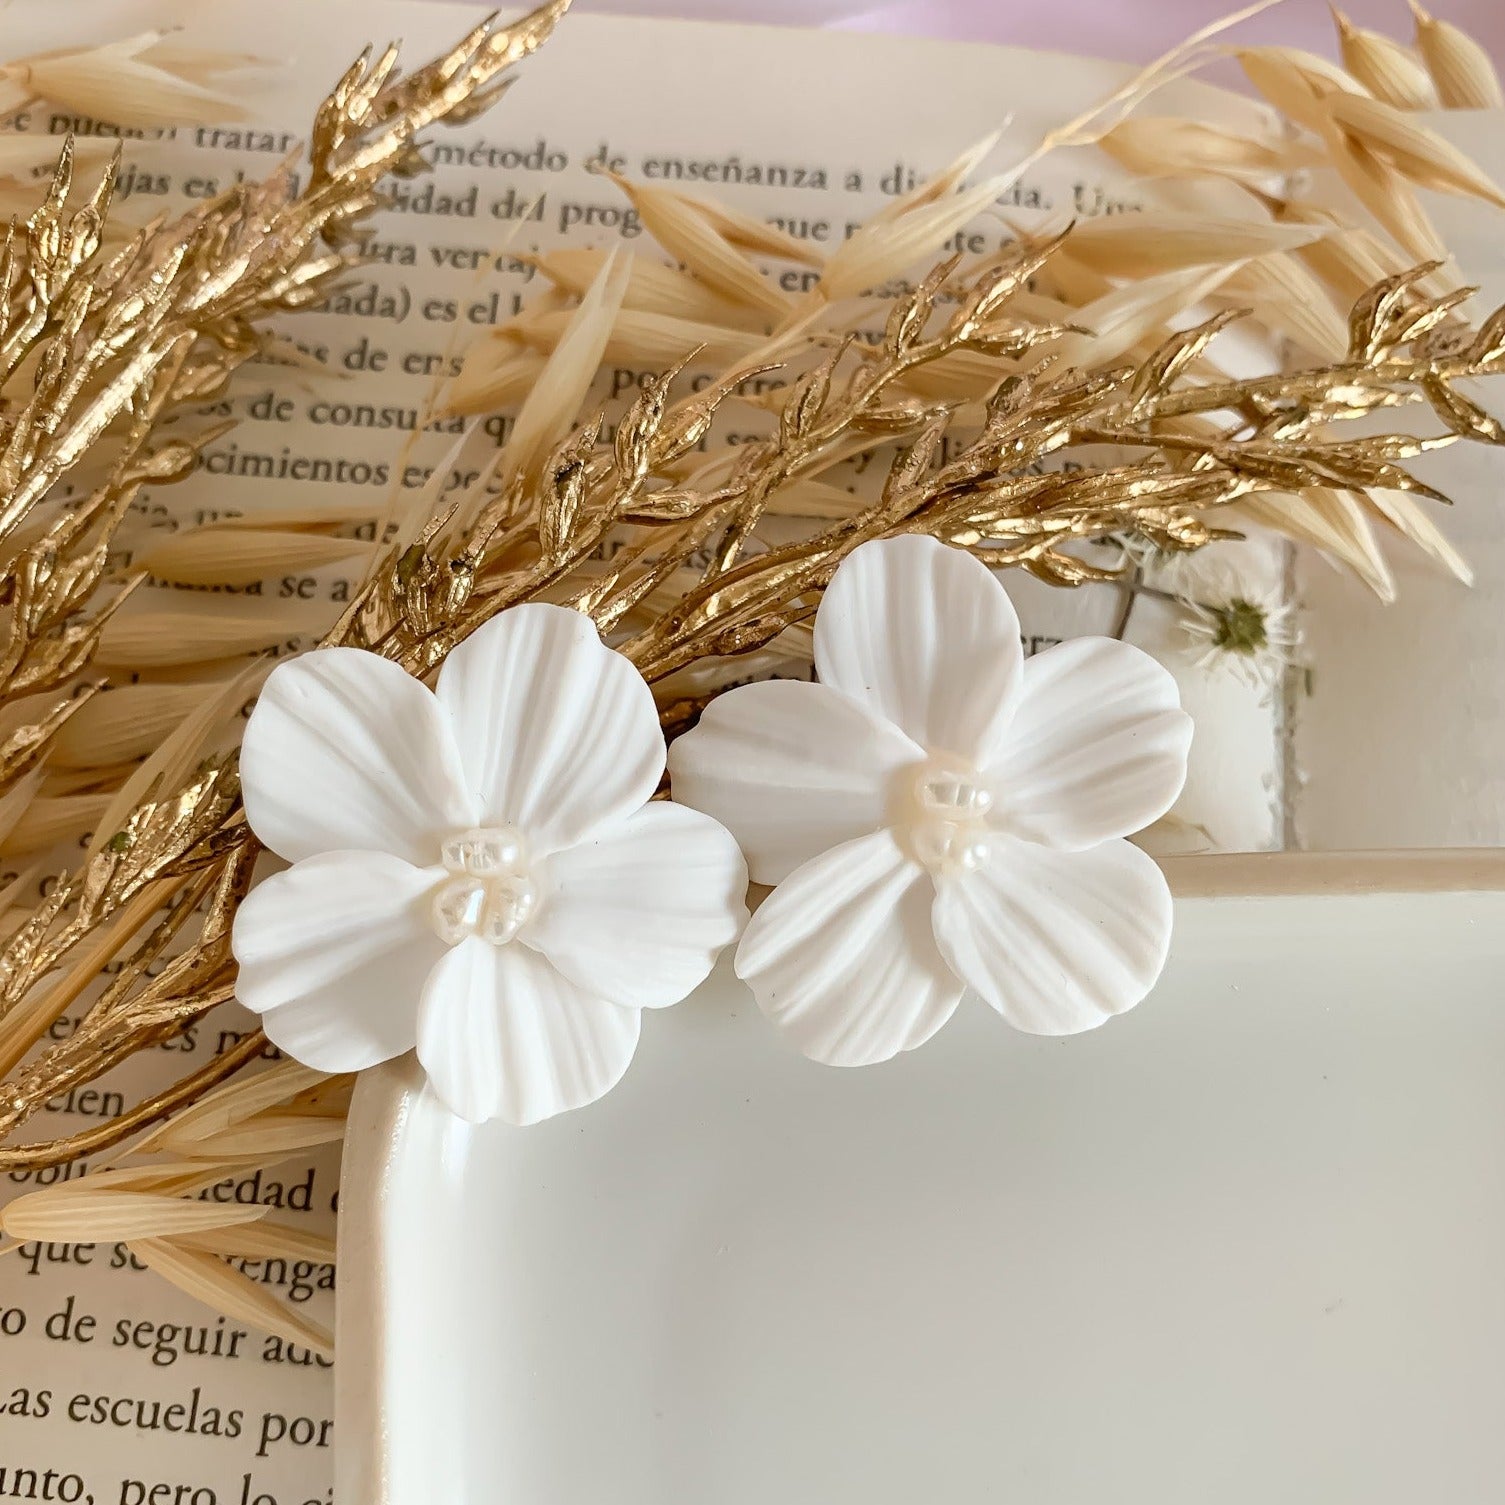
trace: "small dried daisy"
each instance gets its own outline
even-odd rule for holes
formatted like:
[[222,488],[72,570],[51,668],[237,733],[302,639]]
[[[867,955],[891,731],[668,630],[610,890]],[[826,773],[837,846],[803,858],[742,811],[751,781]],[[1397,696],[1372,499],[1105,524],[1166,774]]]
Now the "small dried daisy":
[[1171,591],[1183,590],[1190,571],[1204,568],[1201,556],[1205,550],[1173,549],[1164,548],[1136,531],[1114,536],[1110,542],[1119,550],[1125,569],[1138,574],[1145,583]]
[[1238,581],[1229,576],[1202,592],[1199,600],[1182,599],[1182,627],[1192,645],[1198,668],[1232,675],[1253,688],[1270,693],[1293,665],[1300,640],[1291,604],[1274,591]]

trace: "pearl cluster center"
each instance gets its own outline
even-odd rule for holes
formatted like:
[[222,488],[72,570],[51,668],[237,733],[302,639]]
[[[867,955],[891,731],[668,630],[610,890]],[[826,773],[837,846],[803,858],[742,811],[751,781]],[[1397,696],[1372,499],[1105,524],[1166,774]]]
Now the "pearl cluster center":
[[526,845],[520,833],[509,827],[480,827],[454,834],[443,842],[441,860],[449,876],[435,891],[431,904],[431,922],[438,937],[452,946],[473,936],[498,946],[511,942],[536,909],[537,894],[528,872]]
[[990,859],[993,849],[993,837],[988,817],[994,806],[993,794],[977,773],[933,759],[908,772],[901,781],[898,816],[899,836],[914,858],[937,876],[977,870]]

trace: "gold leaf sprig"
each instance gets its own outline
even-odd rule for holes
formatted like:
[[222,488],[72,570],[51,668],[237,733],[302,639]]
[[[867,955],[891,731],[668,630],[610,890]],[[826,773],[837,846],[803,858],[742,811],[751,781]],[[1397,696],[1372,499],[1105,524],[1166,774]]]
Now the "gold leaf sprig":
[[[162,433],[171,415],[217,396],[236,367],[263,350],[266,318],[315,304],[357,251],[361,224],[379,203],[382,179],[421,170],[416,138],[433,123],[467,120],[497,96],[509,68],[542,44],[568,3],[552,0],[512,26],[485,21],[449,52],[405,76],[398,74],[396,48],[357,60],[317,112],[303,187],[288,162],[264,181],[237,185],[171,223],[149,227],[112,255],[101,250],[113,172],[74,206],[72,148],[65,147],[47,196],[22,226],[12,228],[0,257],[0,566],[0,706],[37,697],[21,749],[0,755],[0,797],[31,769],[67,718],[71,682],[92,661],[107,623],[141,578],[115,583],[106,569],[115,532],[142,486],[179,480],[193,469],[199,447],[223,430]],[[81,498],[64,494],[70,480],[84,487]]]
[[[957,437],[1003,376],[1047,358],[1082,367],[1146,359],[1195,304],[1251,311],[1254,338],[1289,342],[1293,360],[1335,361],[1347,348],[1344,309],[1375,283],[1405,269],[1413,260],[1359,204],[1277,196],[1270,185],[1294,169],[1330,166],[1340,145],[1357,141],[1383,176],[1381,204],[1400,205],[1415,186],[1447,186],[1489,202],[1499,197],[1492,182],[1411,112],[1377,101],[1349,71],[1285,48],[1245,54],[1254,70],[1284,82],[1292,129],[1301,113],[1329,121],[1337,137],[1128,114],[1195,59],[1205,35],[1130,80],[1110,100],[1046,137],[1009,181],[1056,144],[1097,141],[1145,178],[1228,178],[1242,186],[1212,216],[1160,210],[1083,220],[1011,307],[1016,319],[1061,331],[1014,356],[968,349],[913,367],[891,390],[921,413],[944,406]],[[868,277],[894,287],[934,257],[946,235],[988,202],[997,184],[965,185],[997,141],[987,137],[836,248],[801,241],[726,205],[665,186],[606,175],[640,207],[646,235],[615,253],[618,277],[598,294],[611,319],[594,322],[564,385],[554,355],[609,253],[581,247],[553,248],[530,258],[551,290],[471,345],[461,377],[443,394],[447,412],[486,413],[522,399],[515,463],[536,468],[558,435],[540,416],[567,423],[600,364],[660,371],[693,353],[698,371],[729,373],[777,357],[795,374],[822,360],[847,332],[879,329],[888,308],[879,296],[848,293]],[[338,608],[296,602],[269,614],[224,606],[206,619],[169,607],[105,617],[124,598],[113,578],[94,592],[95,611],[74,610],[58,588],[51,651],[90,668],[78,702],[40,693],[20,743],[0,750],[0,852],[12,859],[85,836],[114,811],[142,753],[213,697],[225,676],[274,642],[324,633]],[[1268,526],[1348,567],[1385,600],[1397,593],[1387,545],[1405,537],[1465,581],[1470,569],[1417,496],[1400,491],[1310,487],[1295,493],[1254,492],[1229,508],[1227,527]],[[276,568],[311,569],[343,558],[359,573],[377,548],[346,536],[349,521],[366,521],[370,504],[355,497],[313,516],[293,505],[255,526],[234,518],[173,532],[134,557],[132,570],[194,587],[244,587]],[[807,467],[767,493],[757,531],[779,531],[787,519],[848,516],[857,507],[848,466],[834,449],[827,469]],[[694,489],[724,482],[738,458],[730,444],[687,454],[671,478]],[[817,279],[809,296],[790,296],[765,261],[809,267]],[[142,669],[151,680],[88,699],[89,680]],[[741,389],[737,401],[777,417],[788,391]],[[1028,241],[1048,242],[1050,223],[1010,209],[1009,222]],[[1219,342],[1197,357],[1201,380],[1221,381]],[[1223,420],[1195,416],[1166,421],[1197,436]],[[988,257],[953,273],[958,288],[994,264]],[[657,601],[692,572],[667,575],[647,593]],[[191,662],[193,682],[156,682]],[[1458,61],[1468,49],[1452,36],[1443,52]],[[1479,84],[1478,47],[1464,73]],[[651,236],[676,264],[653,259]],[[909,443],[923,424],[892,437]],[[1440,268],[1436,291],[1452,287]]]
[[[746,372],[675,402],[672,371],[648,383],[608,437],[597,413],[563,435],[540,466],[508,470],[508,451],[470,490],[442,508],[423,497],[326,642],[367,648],[425,676],[480,623],[519,600],[561,600],[591,614],[651,681],[663,685],[665,724],[683,727],[732,661],[802,629],[841,558],[868,538],[921,530],[968,548],[997,568],[1023,568],[1059,586],[1110,577],[1079,545],[1132,529],[1166,550],[1195,549],[1219,534],[1218,511],[1241,499],[1313,488],[1387,488],[1432,496],[1403,466],[1411,456],[1460,438],[1498,442],[1454,384],[1505,370],[1505,311],[1460,336],[1454,294],[1422,294],[1427,266],[1377,286],[1355,311],[1345,359],[1288,375],[1209,384],[1190,377],[1227,317],[1170,337],[1144,358],[1100,368],[1042,364],[1003,379],[966,435],[961,409],[904,393],[915,371],[961,354],[1030,347],[1041,328],[1010,312],[1052,246],[1024,251],[942,302],[955,267],[944,262],[894,307],[876,351],[843,340],[789,385],[774,433],[744,447],[728,477],[700,485],[679,476]],[[97,853],[18,928],[0,955],[0,1064],[10,1069],[0,1113],[0,1135],[11,1135],[44,1102],[185,1025],[234,993],[230,927],[258,849],[237,805],[232,761],[218,761],[148,793]],[[749,546],[769,496],[836,455],[889,457],[880,494],[786,542]],[[1398,433],[1347,437],[1344,423],[1372,412],[1427,403],[1446,431],[1435,440]],[[109,962],[111,980],[68,1038],[21,1062],[50,1019],[79,997]],[[89,1134],[90,1149],[115,1141],[211,1084],[195,1077],[167,1102],[155,1097]],[[0,1166],[47,1164],[78,1152],[76,1141],[0,1149]],[[1195,426],[1214,410],[1241,414],[1241,430]],[[708,676],[687,695],[676,688],[681,670]],[[1052,470],[1042,462],[1070,453],[1078,467]],[[496,472],[512,475],[496,496],[488,493]],[[151,913],[166,915],[138,938]]]
[[[879,498],[819,532],[731,564],[723,542],[696,536],[714,560],[701,581],[622,645],[650,679],[657,680],[707,657],[751,652],[814,612],[815,596],[846,552],[868,538],[897,531],[927,531],[969,548],[994,567],[1021,567],[1056,586],[1114,577],[1074,546],[1130,530],[1171,551],[1198,548],[1220,533],[1206,515],[1246,497],[1326,486],[1355,491],[1380,487],[1434,497],[1401,463],[1458,437],[1499,443],[1500,429],[1457,391],[1456,383],[1505,369],[1501,316],[1492,317],[1472,340],[1460,342],[1451,324],[1458,296],[1424,297],[1415,291],[1434,269],[1424,266],[1381,285],[1355,310],[1351,350],[1346,360],[1286,375],[1209,384],[1184,379],[1229,318],[1221,315],[1167,339],[1143,361],[1102,370],[1041,368],[1006,378],[990,397],[979,431],[937,460],[952,415],[942,410],[893,458]],[[991,296],[1008,282],[990,274],[934,338],[890,348],[878,372],[863,364],[840,390],[822,373],[823,404],[760,446],[746,446],[734,480],[717,493],[720,507],[758,509],[768,485],[783,483],[796,465],[817,466],[822,445],[852,452],[853,434],[927,421],[924,413],[874,403],[872,394],[915,359],[930,360],[1014,337],[996,319]],[[1396,434],[1349,438],[1329,427],[1385,408],[1429,404],[1446,432],[1435,439]],[[639,581],[654,562],[625,555],[576,601],[609,623],[640,595]],[[1174,423],[1225,410],[1245,415],[1243,431],[1177,430]],[[924,312],[931,289],[924,287],[897,308],[889,329],[912,327]],[[1069,470],[1041,466],[1052,455],[1091,453],[1095,446],[1113,446],[1112,460],[1086,458]],[[743,513],[726,534],[740,540]]]

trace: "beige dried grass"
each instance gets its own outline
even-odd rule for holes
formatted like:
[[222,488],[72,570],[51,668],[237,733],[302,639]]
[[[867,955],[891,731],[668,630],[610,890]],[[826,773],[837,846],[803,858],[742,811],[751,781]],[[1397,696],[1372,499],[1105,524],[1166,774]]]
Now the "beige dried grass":
[[853,297],[905,273],[932,257],[949,238],[989,208],[1010,185],[1012,176],[1005,174],[936,198],[917,196],[900,214],[868,221],[843,241],[827,260],[816,293],[828,302]]
[[[621,305],[623,309],[720,327],[761,329],[766,321],[761,310],[720,295],[694,276],[673,266],[639,257],[632,257]],[[536,268],[562,292],[576,299],[584,296],[612,254],[609,250],[582,247],[555,249],[536,257]]]
[[1342,130],[1388,162],[1398,172],[1418,186],[1440,192],[1480,198],[1496,206],[1505,208],[1505,194],[1467,155],[1433,131],[1420,126],[1409,112],[1377,99],[1335,92],[1323,100],[1331,119]]
[[[0,856],[8,860],[49,852],[70,842],[79,831],[91,831],[111,802],[111,794],[99,793],[53,796],[38,792],[35,785],[23,785],[16,787],[22,791],[23,808],[16,812],[0,842]],[[4,825],[7,812],[0,811],[0,825]],[[6,799],[18,792],[12,789]]]
[[209,693],[196,703],[158,746],[135,768],[96,815],[87,850],[87,857],[95,856],[117,831],[123,828],[134,805],[146,797],[154,786],[169,786],[181,780],[214,747],[212,739],[235,709],[249,701],[272,666],[264,662],[239,665]]
[[146,129],[201,124],[219,124],[248,118],[243,88],[227,87],[227,80],[264,66],[251,56],[185,47],[168,32],[157,29],[102,43],[41,53],[0,62],[0,111],[11,111],[41,99],[113,123]]
[[1237,219],[1151,209],[1139,214],[1088,219],[1074,224],[1065,253],[1068,259],[1116,281],[1129,281],[1190,268],[1226,267],[1229,263],[1274,256],[1308,246],[1326,234],[1319,226],[1254,219]]
[[[642,370],[672,364],[688,350],[700,351],[700,358],[709,364],[734,364],[761,343],[765,335],[757,331],[720,326],[658,312],[642,311],[618,306],[607,326],[600,356],[610,364],[635,365]],[[536,314],[524,313],[508,329],[510,335],[520,338],[540,354],[555,351],[570,325],[574,310],[549,311]],[[452,406],[462,411],[458,396]]]
[[258,1072],[229,1083],[179,1111],[174,1117],[146,1131],[134,1144],[133,1153],[170,1151],[187,1157],[200,1153],[200,1146],[229,1129],[242,1129],[262,1114],[278,1108],[317,1089],[330,1080],[327,1075],[290,1060],[282,1060]]
[[377,547],[368,541],[301,531],[212,524],[172,536],[138,553],[132,564],[156,580],[201,587],[251,586],[280,574],[301,574],[339,563],[368,561]]
[[1423,110],[1435,107],[1438,101],[1431,74],[1419,55],[1404,44],[1379,32],[1356,26],[1343,12],[1333,6],[1333,16],[1337,26],[1340,51],[1345,68],[1380,101],[1408,110]]
[[179,1248],[232,1259],[282,1259],[301,1260],[320,1265],[335,1265],[337,1256],[336,1240],[304,1229],[263,1219],[259,1221],[179,1235],[173,1241]]
[[1099,144],[1107,154],[1131,172],[1147,180],[1209,175],[1257,185],[1268,185],[1293,171],[1312,165],[1316,157],[1286,135],[1246,136],[1198,121],[1176,117],[1138,117],[1121,122],[1104,136]]
[[1338,125],[1329,114],[1320,128],[1330,164],[1361,204],[1413,262],[1447,262],[1448,251],[1416,195],[1401,173]]
[[208,664],[262,652],[281,642],[318,636],[334,614],[328,606],[300,601],[277,602],[262,610],[233,603],[207,611],[199,601],[183,606],[153,601],[113,615],[104,628],[94,662],[100,668],[122,674]]
[[164,1239],[139,1239],[128,1242],[128,1249],[152,1270],[189,1295],[223,1315],[305,1347],[325,1358],[333,1357],[333,1333],[275,1297],[261,1285],[211,1253]]
[[1349,493],[1316,488],[1295,496],[1277,493],[1262,494],[1232,505],[1231,514],[1234,521],[1243,520],[1291,538],[1344,563],[1382,601],[1388,604],[1397,599],[1393,574],[1368,523],[1363,507]]
[[337,1257],[334,1242],[321,1233],[271,1220],[268,1206],[206,1200],[201,1194],[224,1179],[274,1167],[342,1138],[351,1079],[327,1077],[286,1060],[226,1083],[139,1137],[119,1158],[130,1163],[97,1166],[86,1176],[27,1193],[0,1209],[0,1230],[13,1240],[69,1243],[119,1239],[170,1283],[225,1315],[327,1355],[332,1352],[332,1335],[235,1268],[231,1261],[286,1259],[331,1266]]
[[[1083,221],[1042,276],[1041,320],[1063,328],[1019,356],[957,353],[916,372],[905,384],[918,399],[972,405],[1005,374],[1043,360],[1105,359],[1141,353],[1206,297],[1224,306],[1247,306],[1265,330],[1319,359],[1342,354],[1348,335],[1343,310],[1374,283],[1422,260],[1446,260],[1446,251],[1414,191],[1417,186],[1467,193],[1498,204],[1500,191],[1470,160],[1391,101],[1426,95],[1415,76],[1418,59],[1349,26],[1346,46],[1360,61],[1363,77],[1313,54],[1282,48],[1241,49],[1239,55],[1251,79],[1286,116],[1289,127],[1244,137],[1196,121],[1126,116],[1155,84],[1175,75],[1205,38],[1125,86],[1114,101],[1055,132],[1029,162],[1055,144],[1099,143],[1146,176],[1175,180],[1221,175],[1250,187],[1248,218],[1209,218],[1167,210]],[[709,369],[733,363],[780,300],[755,286],[729,237],[730,214],[701,197],[614,180],[653,221],[645,225],[679,266],[668,267],[639,254],[605,356],[612,364],[654,370],[691,355]],[[805,246],[807,263],[822,268],[814,299],[828,309],[811,331],[816,340],[858,327],[872,315],[865,288],[901,276],[1019,176],[1022,164],[971,189],[964,186],[994,143],[991,138],[968,149],[942,172],[874,217],[827,258]],[[528,310],[469,352],[466,376],[448,398],[466,412],[483,413],[533,380],[568,317],[556,307],[536,316]],[[1314,494],[1311,518],[1298,523],[1299,497],[1281,515],[1294,539],[1324,538],[1326,549],[1380,589],[1372,522],[1403,532],[1435,555],[1429,530],[1415,524],[1414,500],[1392,520],[1362,509],[1358,525],[1347,506]],[[1281,198],[1278,179],[1295,167],[1332,168],[1358,201],[1357,209]],[[569,252],[550,279],[556,291],[575,293],[601,266],[600,252]],[[769,391],[748,399],[764,412],[779,413],[788,395]],[[843,489],[805,492],[815,506],[836,507]],[[676,325],[673,299],[683,297],[699,317]],[[774,495],[771,515],[797,516],[792,498]],[[792,260],[792,247],[777,241],[765,253]]]
[[1319,276],[1296,255],[1282,254],[1248,260],[1231,274],[1218,291],[1219,297],[1235,307],[1258,306],[1264,323],[1275,332],[1294,343],[1305,356],[1323,360],[1339,359],[1348,349],[1349,332],[1347,316],[1330,295]]
[[108,1171],[92,1182],[86,1177],[79,1182],[27,1194],[10,1201],[0,1212],[0,1229],[17,1240],[65,1243],[75,1241],[82,1230],[92,1239],[101,1241],[167,1238],[261,1219],[268,1209],[258,1205],[230,1205],[189,1200],[140,1189],[122,1189],[96,1183],[110,1180]]
[[1353,76],[1322,57],[1293,48],[1264,46],[1232,49],[1233,55],[1257,92],[1293,125],[1317,132],[1324,117],[1323,99],[1332,92],[1368,92]]
[[1416,27],[1416,47],[1434,83],[1440,104],[1447,109],[1499,109],[1505,106],[1505,92],[1489,54],[1479,43],[1456,26],[1429,14],[1414,0],[1410,0]]
[[521,408],[495,468],[504,480],[534,477],[546,456],[568,433],[607,352],[627,288],[630,269],[626,256],[609,257],[573,313],[565,319],[548,359]]
[[736,303],[758,308],[778,318],[789,309],[789,298],[767,279],[736,238],[728,233],[730,212],[720,207],[713,213],[687,195],[657,186],[633,182],[613,172],[602,173],[624,193],[640,216],[644,228],[675,258],[695,268],[696,275],[713,291]]
[[94,697],[71,719],[54,740],[49,762],[52,768],[85,770],[136,762],[158,747],[215,688],[213,684],[142,683],[122,685]]

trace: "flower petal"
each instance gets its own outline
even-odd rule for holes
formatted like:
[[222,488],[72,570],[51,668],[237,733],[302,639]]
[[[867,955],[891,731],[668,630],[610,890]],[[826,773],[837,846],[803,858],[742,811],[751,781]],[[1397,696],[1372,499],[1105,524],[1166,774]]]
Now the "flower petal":
[[236,995],[246,1007],[262,1014],[267,1037],[294,1059],[319,1071],[359,1071],[410,1050],[415,1043],[419,1001],[427,975],[446,949],[427,923],[427,901],[443,870],[423,870],[383,853],[336,852],[312,857],[262,881],[242,900],[233,923],[232,948],[240,968]]
[[1112,841],[1087,851],[1069,852],[1001,838],[994,859],[981,868],[942,883],[934,905],[935,934],[941,950],[956,972],[1015,1027],[1031,1034],[1066,1035],[1089,1029],[1134,1006],[1149,992],[1164,964],[1171,934],[1172,902],[1167,883],[1154,861],[1127,841]]
[[834,689],[801,681],[773,680],[735,688],[711,701],[697,727],[674,741],[669,753],[672,793],[676,802],[704,811],[729,828],[742,848],[755,882],[777,884],[803,863],[834,846],[877,830],[885,823],[891,776],[899,768],[922,760],[923,752],[894,726]]
[[512,825],[524,833],[538,856],[575,844],[596,827],[630,813],[652,797],[664,769],[665,747],[651,690],[631,662],[603,644],[591,618],[570,609],[542,603],[527,603],[508,609],[476,631],[448,656],[438,682],[437,697],[450,713],[470,789],[482,806],[482,823]]
[[915,534],[860,545],[837,569],[819,607],[814,632],[816,666],[821,681],[842,691],[900,729],[928,752],[948,753],[975,766],[985,765],[1012,716],[1022,674],[1023,655],[1018,618],[1004,588],[986,566],[963,551]]
[[620,823],[549,859],[539,912],[520,939],[544,953],[564,976],[591,995],[627,1007],[658,1007],[680,1002],[708,976],[720,951],[737,938],[746,920],[747,870],[732,835],[708,816],[684,807],[661,802],[644,806]]
[[931,925],[932,881],[922,869],[904,856],[888,832],[879,832],[839,846],[801,867],[773,892],[752,918],[737,953],[736,968],[773,1024],[806,1056],[835,1066],[874,1064],[922,1044],[952,1015],[963,989],[936,947]]
[[640,1029],[640,1012],[589,997],[567,980],[541,953],[517,943],[497,947],[473,937],[452,948],[433,971],[424,992],[418,1024],[417,1053],[439,1097],[452,1112],[473,1123],[499,1118],[521,1127],[597,1100],[621,1079],[635,1051]]
[[1009,833],[1070,851],[1142,830],[1167,812],[1183,789],[1192,734],[1192,719],[1181,709],[1176,681],[1167,669],[1137,647],[1106,638],[1086,638],[1063,643],[1027,660],[1018,710],[990,769],[1000,819]]
[[373,653],[345,647],[316,650],[279,665],[269,676],[246,727],[239,757],[246,816],[255,834],[268,848],[291,862],[338,850],[383,851],[421,866],[437,861],[442,834],[474,824],[474,813],[464,791],[462,770],[445,718],[432,693],[398,666]]

